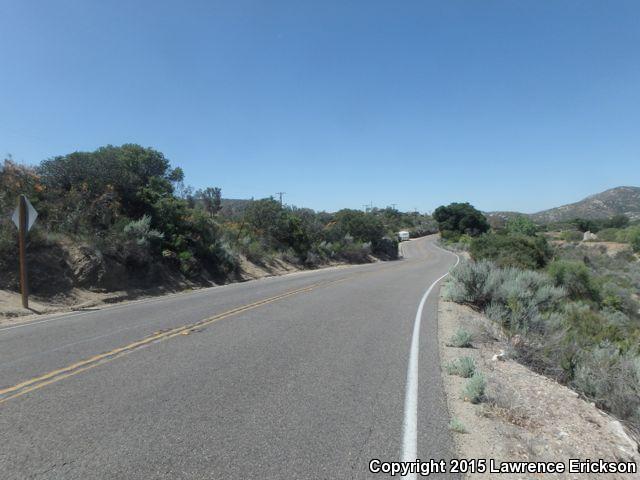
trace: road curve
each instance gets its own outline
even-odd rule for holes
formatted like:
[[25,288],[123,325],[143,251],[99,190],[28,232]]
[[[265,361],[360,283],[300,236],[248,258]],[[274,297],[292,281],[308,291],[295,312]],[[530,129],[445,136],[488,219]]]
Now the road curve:
[[[369,460],[399,461],[406,452],[406,404],[409,361],[418,305],[427,288],[454,265],[455,256],[436,247],[432,237],[402,243],[403,260],[301,273],[114,306],[96,311],[71,314],[0,329],[0,477],[8,479],[114,479],[385,478],[368,472]],[[436,322],[438,285],[425,300],[418,340],[415,427],[413,434],[418,459],[450,459],[453,451],[440,375]]]

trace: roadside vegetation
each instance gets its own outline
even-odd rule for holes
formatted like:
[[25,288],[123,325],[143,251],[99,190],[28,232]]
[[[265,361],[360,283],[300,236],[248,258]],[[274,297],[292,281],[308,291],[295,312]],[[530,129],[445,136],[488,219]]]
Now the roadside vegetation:
[[20,194],[26,194],[39,213],[38,222],[29,234],[30,289],[37,294],[58,294],[75,286],[108,290],[139,286],[143,287],[185,281],[196,283],[225,282],[238,274],[244,260],[260,265],[268,265],[277,259],[306,269],[332,262],[369,262],[374,257],[391,260],[397,257],[397,231],[403,229],[416,236],[435,232],[435,223],[430,217],[414,212],[405,213],[391,208],[363,211],[346,209],[333,213],[320,212],[284,205],[272,198],[237,202],[227,210],[219,187],[196,190],[184,185],[184,173],[157,150],[130,144],[103,147],[91,152],[77,152],[48,159],[35,166],[18,165],[8,157],[0,167],[0,289],[18,290],[17,233],[9,218]]
[[[640,231],[640,227],[623,217],[587,222],[577,221],[562,225],[577,233],[575,240],[560,242],[549,241],[550,234],[560,225],[537,226],[525,217],[515,217],[499,228],[470,230],[461,224],[453,230],[448,219],[439,220],[445,244],[468,252],[469,259],[453,269],[443,292],[445,299],[469,306],[484,313],[502,332],[510,348],[509,355],[536,371],[570,386],[600,407],[612,413],[636,430],[640,430],[640,305],[638,295],[640,291],[640,263],[637,256],[636,232]],[[594,246],[582,241],[582,231],[599,232],[598,239],[629,243],[628,247],[612,253],[604,246]],[[462,395],[473,399],[472,389],[480,390],[481,380],[475,380]],[[469,205],[466,210],[477,216]]]
[[468,431],[464,424],[458,419],[457,418],[453,418],[450,422],[449,426],[450,430],[461,434],[468,433]]
[[595,238],[587,239],[589,241],[611,242],[628,244],[635,253],[640,253],[640,225],[637,221],[632,223],[629,218],[623,215],[617,215],[608,219],[593,220],[589,219],[577,218],[571,221],[555,223],[539,226],[540,232],[549,232],[550,236],[568,242],[578,242],[583,240],[585,231],[595,234]]

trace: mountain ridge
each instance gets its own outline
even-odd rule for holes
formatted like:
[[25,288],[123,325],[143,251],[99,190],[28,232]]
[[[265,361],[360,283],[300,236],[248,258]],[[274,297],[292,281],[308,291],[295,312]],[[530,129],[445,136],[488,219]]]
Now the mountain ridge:
[[630,186],[618,186],[586,197],[579,201],[544,210],[530,214],[508,211],[499,211],[487,212],[487,216],[507,219],[519,215],[525,216],[537,223],[546,223],[568,221],[576,218],[595,219],[609,218],[615,215],[626,215],[632,220],[640,220],[640,187]]

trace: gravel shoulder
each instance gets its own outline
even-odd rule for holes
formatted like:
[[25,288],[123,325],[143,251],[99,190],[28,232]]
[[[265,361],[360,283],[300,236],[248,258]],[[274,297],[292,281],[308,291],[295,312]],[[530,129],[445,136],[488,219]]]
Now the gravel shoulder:
[[[450,415],[462,423],[467,433],[453,432],[459,457],[469,459],[476,458],[493,459],[497,463],[504,461],[561,461],[566,464],[572,458],[614,461],[634,461],[640,466],[638,444],[628,436],[619,422],[597,408],[570,389],[534,372],[501,354],[509,348],[485,317],[468,307],[445,301],[440,297],[438,311],[438,334],[443,378]],[[448,374],[445,365],[463,356],[473,357],[477,367],[486,377],[487,387],[484,402],[473,405],[462,398],[462,392],[468,379]],[[640,474],[561,474],[499,474],[500,479],[544,478],[589,479],[603,478],[618,479],[640,478]],[[447,346],[448,341],[460,327],[473,334],[472,348],[458,348]],[[466,478],[481,479],[496,478],[496,474],[477,474],[469,474]]]

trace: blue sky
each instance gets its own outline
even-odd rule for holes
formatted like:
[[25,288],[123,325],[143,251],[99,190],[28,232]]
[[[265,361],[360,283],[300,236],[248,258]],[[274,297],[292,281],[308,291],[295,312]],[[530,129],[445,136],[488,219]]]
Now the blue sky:
[[369,204],[426,210],[451,201],[468,201],[485,210],[505,209],[531,212],[577,200],[589,194],[620,185],[640,185],[640,1],[473,1],[210,1],[0,1],[0,151],[25,164],[77,150],[92,150],[102,145],[132,142],[157,148],[186,172],[186,182],[196,187],[220,186],[227,198],[259,198],[284,190],[286,203],[328,210]]

